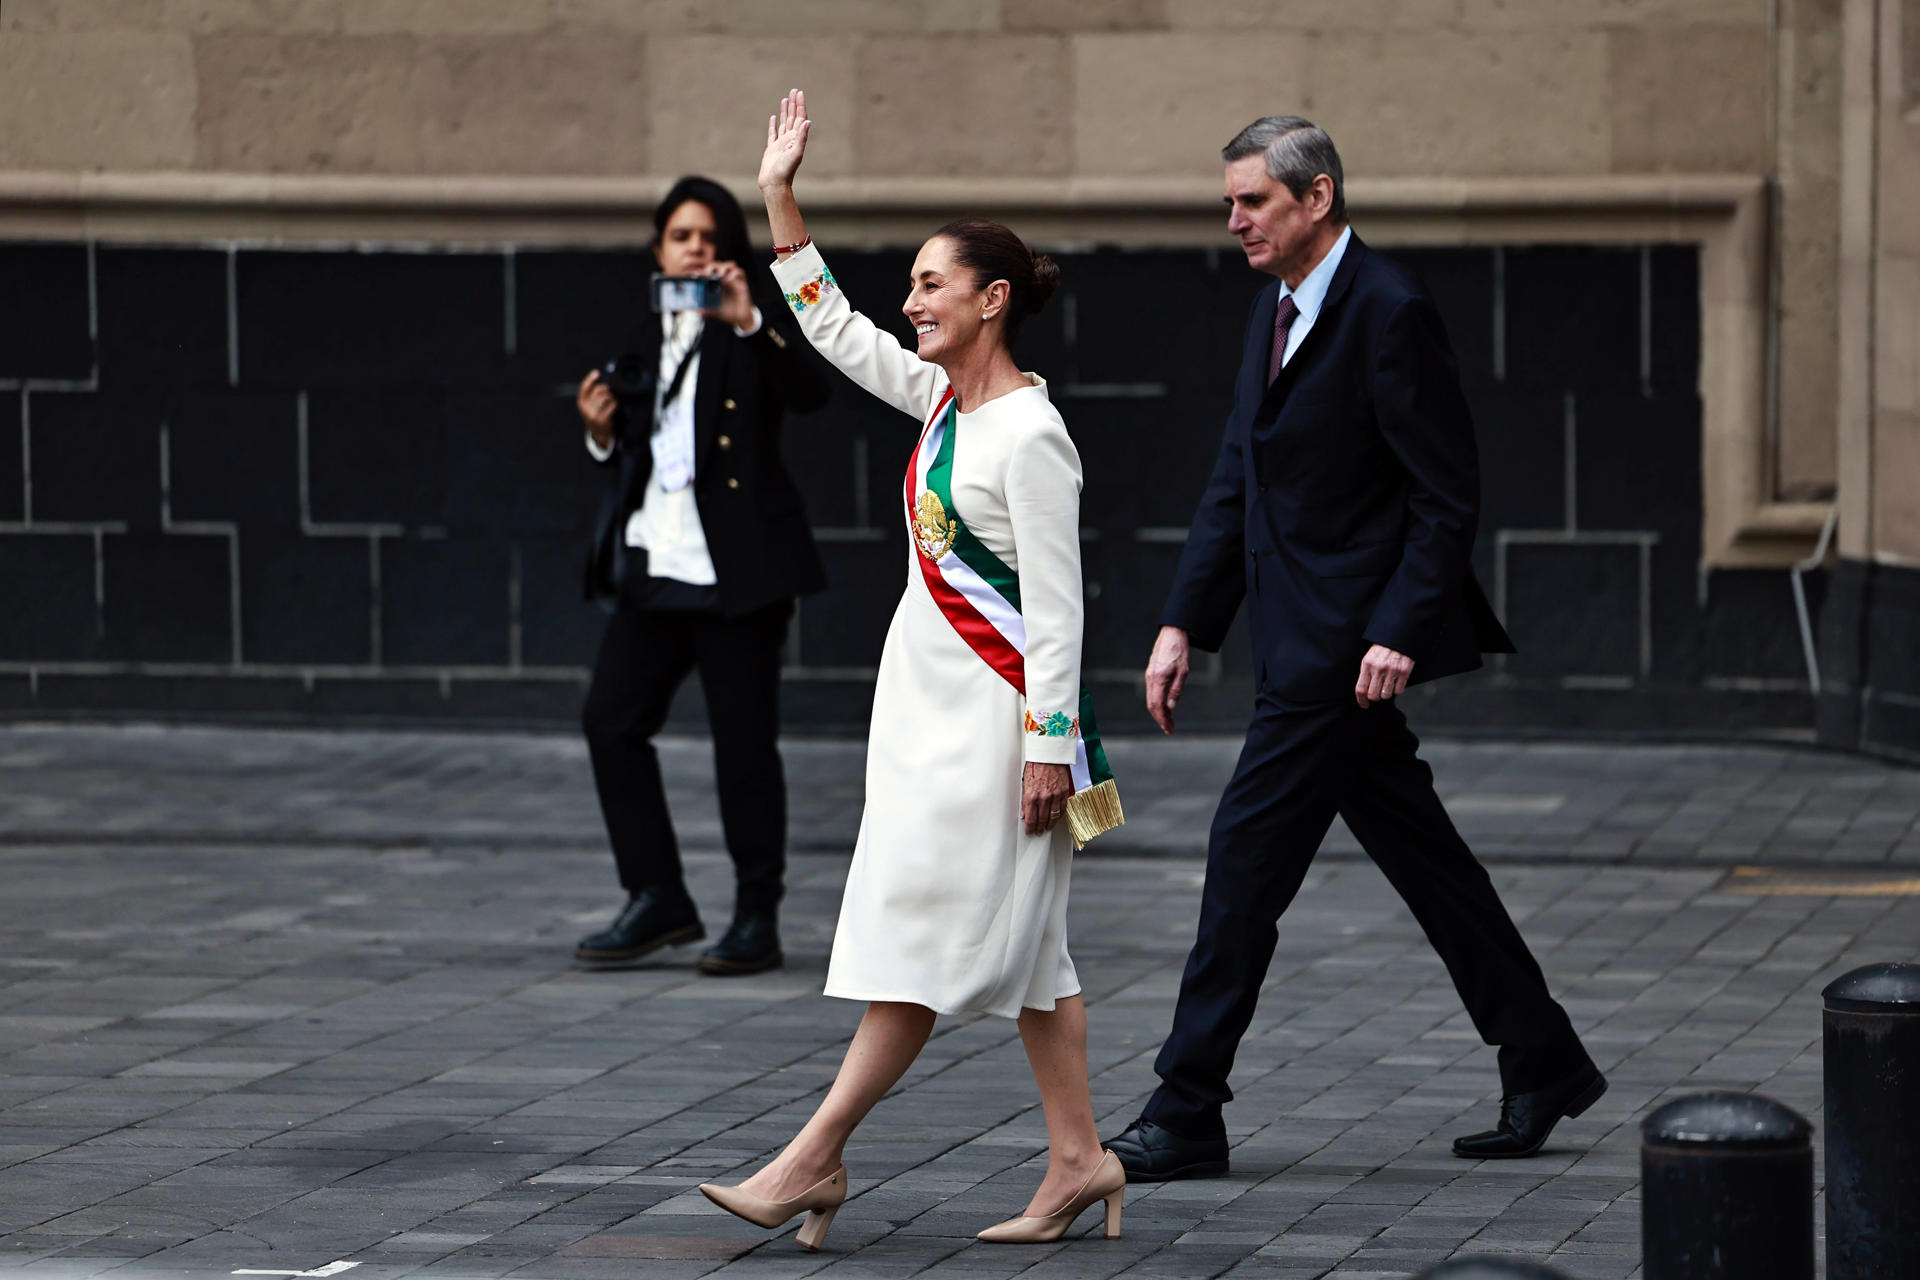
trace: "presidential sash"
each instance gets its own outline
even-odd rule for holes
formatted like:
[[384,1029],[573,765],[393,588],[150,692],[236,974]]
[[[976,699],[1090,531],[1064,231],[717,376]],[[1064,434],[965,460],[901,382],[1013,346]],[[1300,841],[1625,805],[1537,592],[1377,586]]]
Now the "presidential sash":
[[[950,384],[937,402],[905,477],[906,516],[920,565],[932,598],[965,643],[1022,695],[1026,694],[1024,663],[1026,639],[1017,574],[968,530],[953,502],[951,483],[957,412]],[[1074,738],[1075,748],[1071,769],[1075,791],[1065,813],[1076,849],[1125,821],[1116,785],[1096,727],[1090,693],[1082,683],[1076,716],[1059,709],[1038,715],[1029,707],[1022,726],[1024,733]]]

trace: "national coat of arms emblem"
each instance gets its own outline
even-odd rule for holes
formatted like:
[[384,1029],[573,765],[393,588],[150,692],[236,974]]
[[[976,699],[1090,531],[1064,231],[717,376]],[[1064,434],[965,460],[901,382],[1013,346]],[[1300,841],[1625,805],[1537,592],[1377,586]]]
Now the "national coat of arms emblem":
[[916,513],[911,527],[914,539],[921,553],[929,559],[937,562],[951,549],[958,532],[958,525],[949,515],[937,494],[930,489],[922,492],[918,500]]

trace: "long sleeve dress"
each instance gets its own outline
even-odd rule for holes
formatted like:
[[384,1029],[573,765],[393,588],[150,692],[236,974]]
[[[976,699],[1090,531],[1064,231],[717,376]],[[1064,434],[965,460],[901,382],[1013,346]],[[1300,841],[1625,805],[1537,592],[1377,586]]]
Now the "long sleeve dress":
[[[905,591],[891,620],[877,677],[866,771],[866,806],[845,890],[825,990],[831,997],[921,1004],[941,1013],[980,1012],[1015,1018],[1023,1007],[1047,1010],[1080,990],[1064,927],[1074,841],[1064,820],[1040,836],[1027,835],[1020,810],[1025,762],[1074,764],[1080,711],[1083,604],[1078,521],[1082,475],[1077,453],[1041,378],[965,413],[945,413],[952,394],[947,378],[850,307],[816,248],[809,246],[774,268],[806,338],[837,368],[922,427],[921,448],[899,493],[911,537]],[[1024,631],[1024,695],[957,631],[930,568],[954,536],[928,477],[930,419],[946,423],[947,446],[938,483],[974,538],[1017,575],[1017,612],[999,622]]]

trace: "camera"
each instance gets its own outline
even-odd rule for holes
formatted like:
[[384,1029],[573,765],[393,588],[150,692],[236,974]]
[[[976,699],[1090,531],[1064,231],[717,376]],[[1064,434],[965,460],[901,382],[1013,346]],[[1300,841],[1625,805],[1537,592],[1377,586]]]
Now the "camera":
[[651,278],[651,308],[657,312],[712,311],[720,308],[723,298],[723,287],[718,279],[702,276],[676,276],[656,273]]
[[631,401],[650,401],[657,381],[657,373],[643,357],[629,353],[606,362],[600,369],[602,381],[623,405]]

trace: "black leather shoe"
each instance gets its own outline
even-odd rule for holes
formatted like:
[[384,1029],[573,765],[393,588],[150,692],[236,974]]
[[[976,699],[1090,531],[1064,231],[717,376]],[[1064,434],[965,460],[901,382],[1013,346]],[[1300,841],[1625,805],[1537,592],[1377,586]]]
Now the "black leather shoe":
[[703,973],[719,976],[744,975],[781,967],[784,962],[777,929],[777,918],[772,912],[739,915],[719,942],[700,956],[698,966]]
[[1457,1138],[1452,1145],[1453,1154],[1464,1158],[1487,1159],[1530,1157],[1541,1150],[1559,1119],[1579,1116],[1604,1094],[1608,1084],[1597,1068],[1589,1064],[1579,1072],[1555,1085],[1528,1093],[1504,1097],[1497,1129]]
[[706,935],[693,903],[683,890],[662,890],[648,887],[631,898],[610,927],[580,940],[574,958],[583,963],[604,966],[630,963],[664,947],[682,945],[703,939]]
[[1117,1156],[1131,1182],[1155,1182],[1179,1179],[1224,1176],[1228,1170],[1228,1150],[1225,1137],[1198,1139],[1184,1137],[1143,1116],[1118,1135],[1102,1144]]

